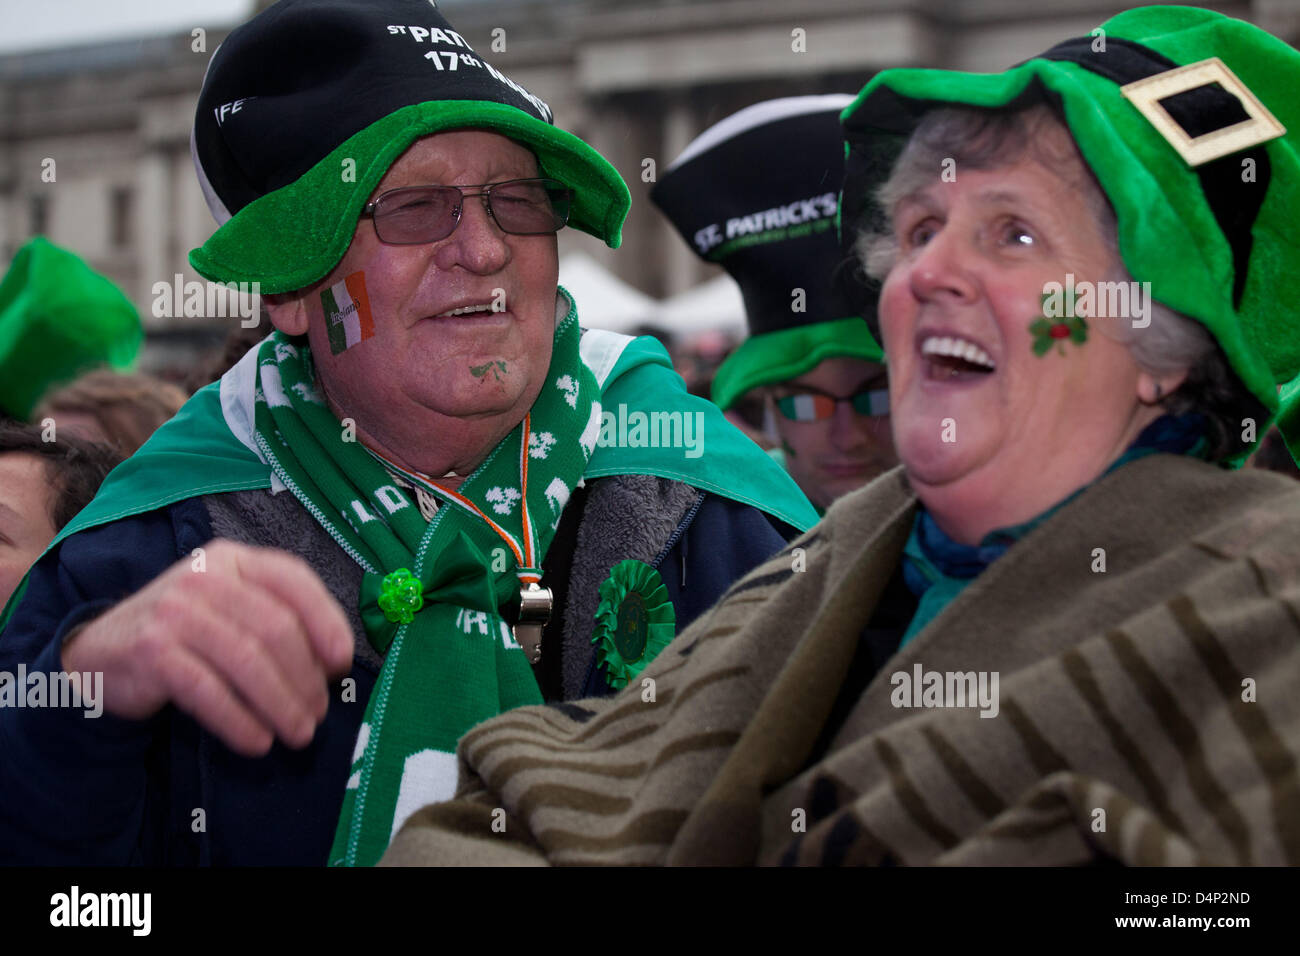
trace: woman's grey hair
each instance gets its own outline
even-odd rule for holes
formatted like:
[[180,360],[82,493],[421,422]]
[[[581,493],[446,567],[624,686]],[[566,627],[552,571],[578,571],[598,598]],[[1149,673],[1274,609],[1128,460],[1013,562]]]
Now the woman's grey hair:
[[[993,169],[1016,163],[1027,154],[1066,181],[1067,185],[1083,194],[1099,235],[1112,253],[1113,267],[1103,281],[1133,283],[1119,256],[1117,215],[1054,107],[1042,100],[1014,109],[937,108],[926,113],[907,142],[888,179],[875,191],[876,218],[860,232],[855,248],[868,276],[882,282],[901,253],[891,219],[901,200],[934,183],[935,171],[954,165],[959,169]],[[1248,391],[1230,367],[1221,349],[1203,324],[1150,299],[1150,323],[1136,328],[1131,321],[1096,321],[1098,329],[1128,348],[1138,368],[1158,376],[1186,370],[1185,382],[1159,402],[1172,415],[1199,413],[1207,417],[1211,459],[1233,457],[1252,445],[1241,440],[1246,420],[1253,420],[1259,434],[1268,415],[1266,407]],[[1052,135],[1052,126],[1065,135]]]

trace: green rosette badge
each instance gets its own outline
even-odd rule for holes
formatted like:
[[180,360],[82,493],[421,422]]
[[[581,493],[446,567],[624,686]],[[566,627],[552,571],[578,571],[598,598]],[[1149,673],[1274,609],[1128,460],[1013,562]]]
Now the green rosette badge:
[[592,642],[597,645],[597,662],[604,665],[608,683],[615,689],[621,689],[637,676],[675,636],[675,612],[666,588],[656,570],[638,560],[625,560],[612,567],[609,577],[599,587],[600,603],[596,611]]

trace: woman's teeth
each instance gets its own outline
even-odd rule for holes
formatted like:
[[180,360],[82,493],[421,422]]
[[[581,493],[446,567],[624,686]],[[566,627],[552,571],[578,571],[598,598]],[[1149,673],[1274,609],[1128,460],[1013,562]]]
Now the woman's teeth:
[[983,349],[971,342],[951,337],[936,337],[925,340],[921,349],[922,355],[928,358],[938,357],[958,359],[975,367],[975,371],[993,372],[996,366],[992,359]]

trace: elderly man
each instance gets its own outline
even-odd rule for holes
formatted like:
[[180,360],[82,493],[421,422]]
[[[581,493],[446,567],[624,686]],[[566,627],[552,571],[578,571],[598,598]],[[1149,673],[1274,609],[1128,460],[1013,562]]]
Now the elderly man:
[[711,395],[721,409],[734,411],[751,396],[763,404],[765,430],[778,444],[779,460],[821,514],[837,497],[856,489],[897,464],[889,429],[888,378],[879,346],[836,282],[842,258],[834,228],[839,186],[844,169],[839,114],[853,97],[836,94],[776,99],[758,103],[724,119],[698,136],[669,167],[650,195],[700,258],[722,266],[741,288],[751,336],[718,368]]
[[632,682],[659,649],[742,574],[816,519],[795,486],[706,402],[688,397],[657,342],[581,331],[574,304],[557,286],[557,231],[568,222],[616,245],[629,196],[618,174],[583,142],[551,125],[549,108],[482,60],[431,5],[413,0],[283,0],[231,34],[212,58],[198,106],[192,146],[201,183],[222,226],[190,260],[209,279],[259,283],[275,333],[181,411],[123,468],[35,569],[0,638],[0,666],[21,661],[34,671],[103,672],[105,717],[89,722],[48,711],[0,711],[0,858],[38,862],[373,863],[412,810],[452,791],[455,741],[476,722],[514,706],[605,692]]
[[[1297,328],[1300,107],[1293,94],[1300,53],[1248,23],[1184,6],[1132,9],[1001,74],[889,69],[873,79],[843,116],[848,151],[842,213],[846,241],[883,280],[878,321],[890,368],[892,426],[903,467],[837,502],[812,532],[756,570],[646,669],[658,696],[519,710],[465,735],[459,800],[417,813],[389,850],[391,861],[732,864],[1296,864],[1300,859],[1295,755],[1300,749],[1300,491],[1288,477],[1234,470],[1274,415],[1294,447],[1300,421],[1275,388],[1300,374]],[[1129,309],[1099,306],[1100,282],[1124,282]]]

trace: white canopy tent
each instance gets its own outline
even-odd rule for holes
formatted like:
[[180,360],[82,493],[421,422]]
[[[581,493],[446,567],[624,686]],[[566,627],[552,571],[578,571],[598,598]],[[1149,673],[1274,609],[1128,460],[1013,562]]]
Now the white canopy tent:
[[663,301],[658,301],[634,288],[600,265],[589,255],[579,250],[564,255],[559,264],[559,283],[572,293],[577,303],[580,320],[584,327],[629,333],[641,326],[653,326],[672,339],[689,339],[705,333],[720,333],[742,338],[747,334],[743,300],[738,286],[729,276],[721,275]]
[[626,283],[605,269],[586,253],[575,251],[564,255],[559,264],[559,283],[573,295],[577,305],[579,318],[583,327],[604,329],[627,334],[640,325],[654,322],[660,307],[660,303]]
[[704,332],[725,332],[743,338],[746,334],[745,311],[742,297],[738,286],[728,275],[722,275],[676,295],[661,303],[653,323],[678,337],[687,337]]

